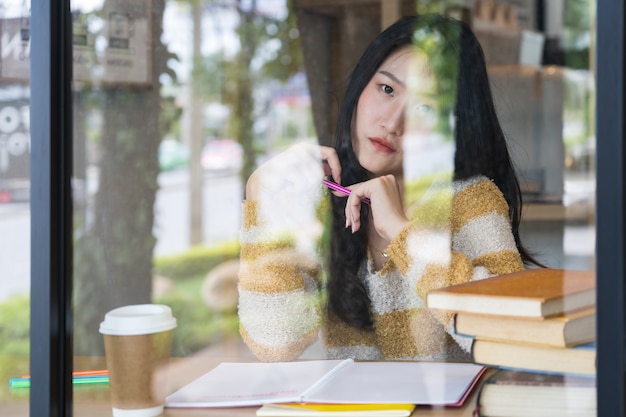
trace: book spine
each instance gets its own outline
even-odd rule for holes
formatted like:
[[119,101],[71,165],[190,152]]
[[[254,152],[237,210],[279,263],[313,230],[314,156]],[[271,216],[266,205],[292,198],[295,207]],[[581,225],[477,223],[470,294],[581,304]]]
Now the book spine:
[[486,385],[495,382],[497,375],[502,371],[499,369],[495,369],[493,373],[483,380],[478,389],[476,396],[476,402],[475,407],[472,413],[472,417],[485,417],[481,413],[481,402],[482,398],[483,390]]

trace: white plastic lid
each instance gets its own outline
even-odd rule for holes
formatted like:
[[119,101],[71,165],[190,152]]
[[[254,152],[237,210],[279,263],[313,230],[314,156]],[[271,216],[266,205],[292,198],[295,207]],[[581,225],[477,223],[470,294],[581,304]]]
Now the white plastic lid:
[[172,329],[177,326],[176,320],[172,315],[171,308],[165,305],[153,304],[143,304],[141,305],[130,305],[114,309],[107,313],[104,320],[100,325],[100,333],[110,335],[135,335],[155,333]]
[[161,405],[156,407],[145,409],[125,409],[113,408],[112,411],[113,417],[154,417],[162,415],[165,407]]

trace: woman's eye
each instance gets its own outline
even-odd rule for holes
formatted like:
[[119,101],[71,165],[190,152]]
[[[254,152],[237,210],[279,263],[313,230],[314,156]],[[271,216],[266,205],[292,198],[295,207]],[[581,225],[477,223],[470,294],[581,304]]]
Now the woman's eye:
[[421,113],[431,113],[433,109],[432,108],[432,107],[426,104],[421,104],[416,107],[416,110]]
[[381,87],[382,92],[386,93],[385,94],[393,96],[394,94],[394,90],[391,86],[384,84]]

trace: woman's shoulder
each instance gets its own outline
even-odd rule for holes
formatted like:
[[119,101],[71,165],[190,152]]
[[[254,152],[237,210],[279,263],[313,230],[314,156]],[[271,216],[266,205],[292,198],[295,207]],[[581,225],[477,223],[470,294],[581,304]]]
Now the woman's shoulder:
[[480,188],[488,188],[500,191],[494,181],[484,175],[480,174],[467,178],[454,180],[452,184],[454,194],[457,194],[469,188],[475,187]]
[[469,211],[476,212],[490,212],[495,211],[508,216],[508,205],[503,194],[494,181],[483,175],[477,175],[461,180],[455,180],[453,183],[453,210]]

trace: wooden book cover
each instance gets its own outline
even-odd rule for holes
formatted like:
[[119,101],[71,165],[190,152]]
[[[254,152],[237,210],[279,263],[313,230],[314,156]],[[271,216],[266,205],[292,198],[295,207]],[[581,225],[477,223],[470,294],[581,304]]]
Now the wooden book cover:
[[550,374],[508,370],[498,370],[482,382],[477,397],[477,408],[482,416],[517,416],[522,417],[543,415],[574,416],[595,416],[597,400],[596,391],[596,379],[592,377],[582,377],[558,374]]
[[541,318],[589,307],[595,306],[595,271],[585,271],[540,268],[521,271],[433,290],[427,294],[427,307],[434,309],[440,309],[450,311]]
[[562,347],[568,347],[591,342],[595,340],[596,332],[596,321],[595,308],[591,307],[541,319],[495,315],[464,313],[456,313],[454,319],[455,332],[461,335],[477,338],[488,339],[507,342],[536,344],[545,346]]
[[471,353],[473,361],[478,364],[510,369],[540,372],[595,376],[596,372],[596,352],[595,343],[591,343],[568,348],[559,348],[525,344],[505,343],[475,338],[472,344]]

